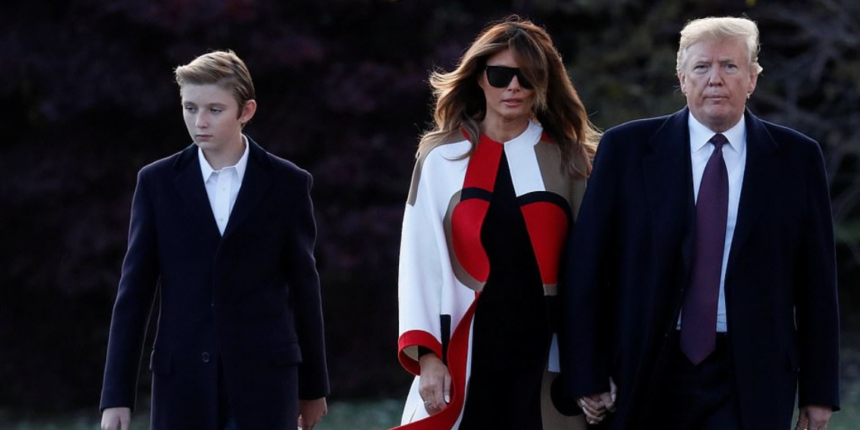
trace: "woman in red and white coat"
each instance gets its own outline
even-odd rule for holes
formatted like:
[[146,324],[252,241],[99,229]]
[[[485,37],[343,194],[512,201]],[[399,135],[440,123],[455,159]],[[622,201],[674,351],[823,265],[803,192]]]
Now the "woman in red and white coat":
[[520,429],[585,428],[583,417],[562,417],[551,400],[550,389],[558,359],[554,333],[558,267],[568,231],[573,228],[599,134],[590,122],[558,53],[545,29],[514,16],[489,25],[474,41],[452,73],[434,72],[430,78],[435,100],[435,127],[422,136],[404,218],[399,269],[399,360],[406,370],[416,375],[403,415],[403,429]]

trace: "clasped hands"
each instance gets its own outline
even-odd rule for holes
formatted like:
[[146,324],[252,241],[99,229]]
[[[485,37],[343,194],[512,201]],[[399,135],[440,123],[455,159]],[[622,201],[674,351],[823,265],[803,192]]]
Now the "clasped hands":
[[601,422],[605,419],[607,412],[614,412],[616,408],[615,405],[617,388],[613,380],[610,377],[610,391],[598,394],[594,394],[580,397],[576,399],[577,404],[582,408],[586,416],[586,419],[589,424],[597,424]]
[[[424,406],[428,413],[432,415],[444,409],[450,401],[451,379],[447,367],[435,354],[426,354],[419,359],[421,370],[421,377],[419,385],[419,393],[424,402]],[[605,393],[583,396],[576,399],[577,403],[583,410],[589,424],[598,424],[605,419],[607,412],[614,412],[617,388],[614,382],[610,377],[610,391]]]

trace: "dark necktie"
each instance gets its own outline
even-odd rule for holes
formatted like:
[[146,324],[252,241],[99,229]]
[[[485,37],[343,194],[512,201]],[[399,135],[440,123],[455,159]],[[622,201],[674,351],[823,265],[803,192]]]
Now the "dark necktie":
[[716,322],[722,261],[724,251],[728,206],[728,174],[722,154],[722,146],[728,142],[723,134],[715,134],[709,142],[714,144],[715,148],[706,165],[701,180],[696,206],[695,253],[693,259],[693,268],[690,286],[685,296],[682,311],[680,347],[693,364],[698,364],[714,351],[716,336]]

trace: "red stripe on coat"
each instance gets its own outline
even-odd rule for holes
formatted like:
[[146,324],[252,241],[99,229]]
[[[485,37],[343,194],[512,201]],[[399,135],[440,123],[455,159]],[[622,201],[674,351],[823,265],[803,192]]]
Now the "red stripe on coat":
[[448,369],[452,380],[451,393],[451,401],[446,408],[436,414],[418,421],[394,428],[402,430],[436,430],[451,429],[460,417],[464,407],[467,367],[467,359],[469,351],[469,338],[476,305],[479,293],[466,312],[452,335],[448,350]]
[[499,163],[504,147],[501,143],[494,141],[483,135],[470,158],[465,176],[463,188],[467,188],[474,187],[484,189],[491,192],[494,190],[495,181]]
[[547,285],[557,284],[560,260],[568,229],[568,217],[565,211],[557,205],[549,202],[534,202],[521,207],[543,283]]
[[419,330],[412,330],[406,332],[401,335],[398,341],[398,358],[401,364],[406,370],[415,375],[420,374],[420,367],[417,361],[408,356],[405,352],[406,348],[412,346],[421,346],[432,350],[437,356],[442,357],[442,345],[433,335],[425,331]]
[[[489,205],[489,201],[479,198],[460,200],[451,214],[452,242],[455,256],[463,269],[473,278],[482,283],[488,279],[490,268],[489,261],[481,240],[481,230]],[[482,135],[480,140],[469,160],[462,189],[477,188],[493,193],[499,163],[504,149],[503,145]]]
[[465,271],[476,280],[483,283],[487,281],[490,270],[489,260],[481,240],[481,230],[490,202],[482,199],[470,199],[459,202],[453,211],[451,221],[453,248],[457,259]]

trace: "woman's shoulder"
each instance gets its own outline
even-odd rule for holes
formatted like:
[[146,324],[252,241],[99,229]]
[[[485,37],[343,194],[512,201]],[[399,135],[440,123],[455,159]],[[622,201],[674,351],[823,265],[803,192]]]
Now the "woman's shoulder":
[[425,166],[429,165],[442,167],[448,165],[452,162],[467,160],[472,147],[471,142],[461,132],[451,133],[434,146],[423,153],[419,153],[418,157],[419,163]]

